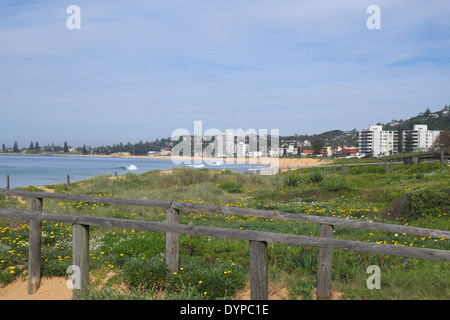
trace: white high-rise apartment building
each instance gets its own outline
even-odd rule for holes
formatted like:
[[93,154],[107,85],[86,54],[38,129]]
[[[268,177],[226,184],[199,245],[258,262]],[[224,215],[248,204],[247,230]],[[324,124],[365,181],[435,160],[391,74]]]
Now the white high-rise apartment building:
[[216,139],[216,156],[219,157],[234,157],[235,151],[236,153],[235,146],[235,136],[233,131],[226,131],[222,133],[221,141],[220,139]]
[[358,151],[362,154],[367,154],[371,153],[375,156],[397,154],[398,152],[398,131],[389,131],[383,130],[382,125],[370,125],[368,129],[360,131],[359,136],[359,146]]
[[436,139],[442,131],[440,130],[428,130],[427,125],[414,125],[412,130],[406,130],[402,131],[403,149],[405,151],[405,138],[408,133],[410,133],[412,137],[412,145],[411,147],[413,152],[423,151],[427,151],[432,145]]

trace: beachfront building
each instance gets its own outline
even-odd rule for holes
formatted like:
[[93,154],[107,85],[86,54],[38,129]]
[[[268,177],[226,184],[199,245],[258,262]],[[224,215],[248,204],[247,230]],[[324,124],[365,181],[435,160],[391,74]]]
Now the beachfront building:
[[247,152],[248,146],[244,141],[239,141],[236,145],[236,156],[239,157],[245,157]]
[[358,152],[362,155],[371,154],[375,156],[397,154],[398,152],[398,131],[393,131],[383,130],[382,125],[370,125],[368,129],[360,131],[358,140],[359,144]]
[[428,130],[428,125],[421,125],[415,124],[412,130],[406,130],[402,131],[402,147],[403,151],[410,151],[414,152],[423,151],[427,151],[433,144],[436,139],[442,131],[440,130]]

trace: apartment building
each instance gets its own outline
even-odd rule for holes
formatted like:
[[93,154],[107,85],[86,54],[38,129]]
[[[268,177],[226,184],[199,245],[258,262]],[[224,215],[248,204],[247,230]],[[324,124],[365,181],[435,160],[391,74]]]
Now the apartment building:
[[[428,125],[414,125],[412,130],[406,130],[402,131],[402,140],[403,142],[402,147],[403,151],[410,151],[414,152],[423,151],[427,151],[432,145],[436,139],[442,131],[440,130],[428,130]],[[407,136],[410,135],[409,142]]]
[[358,152],[363,155],[371,153],[374,156],[398,154],[398,131],[391,131],[383,130],[382,125],[370,125],[368,129],[360,131],[358,140],[359,144]]

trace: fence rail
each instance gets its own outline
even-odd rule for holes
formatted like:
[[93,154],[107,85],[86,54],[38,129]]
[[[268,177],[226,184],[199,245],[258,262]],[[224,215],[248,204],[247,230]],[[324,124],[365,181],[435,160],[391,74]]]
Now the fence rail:
[[[145,200],[38,192],[9,189],[0,189],[0,193],[8,196],[27,197],[31,199],[31,210],[0,209],[0,217],[26,220],[30,221],[28,292],[32,294],[38,290],[40,282],[41,258],[41,243],[42,221],[69,223],[73,225],[73,264],[80,268],[82,284],[80,289],[74,289],[74,299],[88,293],[89,279],[89,226],[115,227],[166,233],[166,262],[169,272],[178,271],[179,234],[186,234],[245,240],[249,241],[250,255],[250,274],[251,300],[268,299],[268,288],[267,243],[271,242],[303,246],[319,247],[317,293],[319,299],[328,299],[331,295],[332,250],[336,249],[444,261],[450,261],[450,251],[446,250],[380,244],[349,240],[333,239],[333,226],[341,226],[404,233],[450,239],[450,232],[448,231],[352,220],[260,210],[186,203],[181,202]],[[177,219],[181,210],[272,218],[315,223],[320,224],[320,237],[315,237],[258,231],[188,225],[179,224]],[[47,199],[123,205],[166,208],[167,222],[158,222],[79,215],[50,213],[43,211],[43,199]]]

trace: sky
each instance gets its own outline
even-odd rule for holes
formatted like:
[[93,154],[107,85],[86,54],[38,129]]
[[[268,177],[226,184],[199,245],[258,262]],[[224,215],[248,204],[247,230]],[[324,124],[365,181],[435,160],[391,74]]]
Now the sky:
[[[450,2],[446,0],[415,1],[349,0],[146,0],[126,1],[48,0],[42,1],[0,0],[0,143],[11,147],[16,140],[20,147],[28,147],[31,141],[39,141],[40,145],[69,143],[72,147],[110,145],[117,143],[148,141],[169,137],[177,129],[185,129],[193,133],[195,121],[202,121],[202,129],[279,130],[280,135],[315,134],[330,130],[361,130],[378,122],[386,123],[393,119],[406,119],[426,110],[437,111],[450,102]],[[73,12],[66,9],[75,4],[80,10],[80,29],[69,29]],[[380,8],[379,17],[367,10],[373,4]],[[379,29],[368,28],[368,21],[379,21]]]

